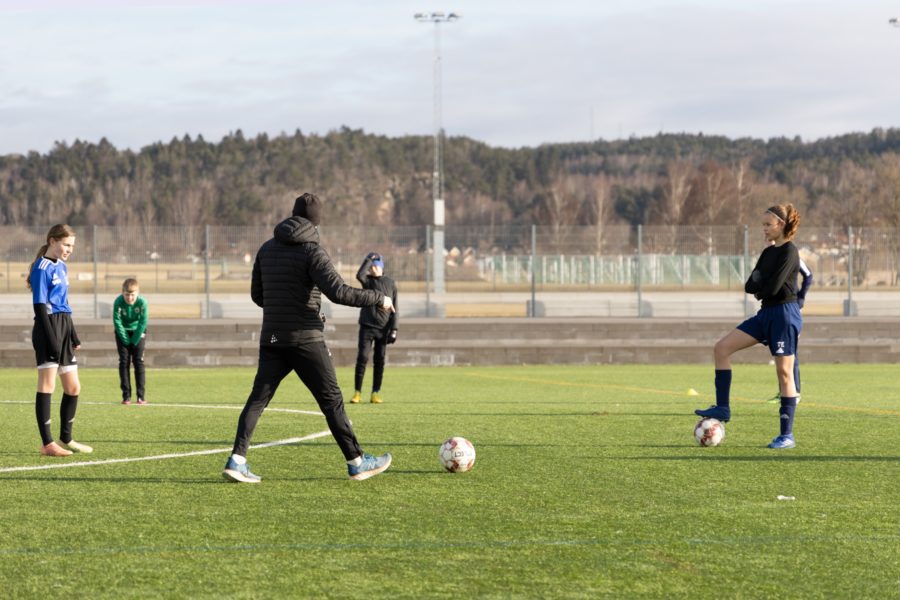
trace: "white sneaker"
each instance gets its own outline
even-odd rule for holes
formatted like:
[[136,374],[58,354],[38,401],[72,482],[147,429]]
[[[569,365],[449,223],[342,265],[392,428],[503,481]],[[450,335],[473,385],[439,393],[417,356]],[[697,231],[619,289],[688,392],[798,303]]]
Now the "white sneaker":
[[65,447],[74,452],[83,453],[93,453],[93,448],[85,444],[80,443],[74,440],[67,443],[63,443]]

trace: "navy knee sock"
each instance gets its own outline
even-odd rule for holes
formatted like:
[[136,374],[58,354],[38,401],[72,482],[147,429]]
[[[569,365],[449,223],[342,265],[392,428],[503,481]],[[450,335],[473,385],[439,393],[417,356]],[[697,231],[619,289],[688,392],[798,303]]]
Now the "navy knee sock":
[[797,397],[781,397],[781,406],[779,410],[780,420],[780,429],[781,435],[792,435],[792,430],[795,413],[797,405]]
[[716,369],[715,375],[716,405],[722,407],[729,407],[730,397],[730,388],[732,377],[732,369]]
[[36,418],[43,445],[47,445],[53,441],[50,427],[51,423],[51,417],[50,413],[51,405],[51,393],[46,393],[36,392]]

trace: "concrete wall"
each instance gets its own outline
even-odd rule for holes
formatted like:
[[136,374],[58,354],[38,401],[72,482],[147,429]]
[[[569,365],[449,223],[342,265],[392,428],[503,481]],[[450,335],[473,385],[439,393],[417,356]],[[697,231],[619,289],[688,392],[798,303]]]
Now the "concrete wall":
[[[401,323],[398,343],[388,348],[389,364],[440,366],[463,365],[540,364],[712,363],[712,347],[716,340],[736,326],[736,319],[619,318],[615,319],[567,318],[514,318],[492,319],[459,318],[455,319],[404,319]],[[146,358],[149,367],[255,365],[258,353],[259,320],[156,319],[151,321]],[[805,363],[900,363],[900,318],[871,319],[843,317],[807,317],[801,339],[801,357]],[[83,345],[78,362],[84,367],[115,367],[117,359],[111,321],[75,319]],[[0,320],[0,365],[7,367],[34,367],[30,320]],[[338,319],[327,322],[326,336],[337,366],[354,364],[358,328],[354,320]],[[768,351],[760,346],[737,354],[735,362],[764,363],[770,359]]]

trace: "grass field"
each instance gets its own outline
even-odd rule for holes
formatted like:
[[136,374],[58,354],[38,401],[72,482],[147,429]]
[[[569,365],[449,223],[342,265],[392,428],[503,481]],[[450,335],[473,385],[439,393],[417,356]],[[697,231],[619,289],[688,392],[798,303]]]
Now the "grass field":
[[[701,449],[692,441],[693,409],[712,402],[712,370],[708,366],[651,366],[388,369],[384,405],[348,405],[348,411],[365,450],[394,453],[394,466],[385,474],[364,482],[349,481],[339,450],[330,437],[250,450],[249,464],[264,479],[260,485],[227,484],[220,475],[253,374],[248,368],[149,371],[149,406],[120,406],[114,370],[85,370],[75,439],[95,445],[95,454],[59,459],[40,458],[33,406],[35,375],[32,370],[2,370],[0,393],[0,597],[7,598],[593,598],[899,598],[900,582],[900,365],[806,365],[794,450],[772,451],[763,447],[777,432],[777,405],[765,402],[775,391],[773,367],[735,366],[733,417],[722,447]],[[292,378],[285,381],[256,431],[255,444],[321,433],[324,423],[308,393]],[[473,441],[479,454],[473,471],[463,474],[443,473],[436,457],[441,440],[459,434]],[[58,432],[59,389],[54,396],[54,433]],[[346,396],[353,374],[340,370]],[[37,470],[23,468],[68,465],[72,467]],[[163,456],[167,459],[101,462]]]

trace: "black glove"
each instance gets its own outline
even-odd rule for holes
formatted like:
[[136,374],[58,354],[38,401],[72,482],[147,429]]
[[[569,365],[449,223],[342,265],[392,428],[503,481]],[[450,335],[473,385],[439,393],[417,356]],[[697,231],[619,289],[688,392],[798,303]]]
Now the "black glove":
[[369,252],[371,253],[367,254],[366,258],[373,261],[376,260],[380,259],[380,255],[376,252]]
[[386,344],[392,344],[396,342],[397,338],[398,332],[396,329],[392,329],[388,334],[386,340]]

